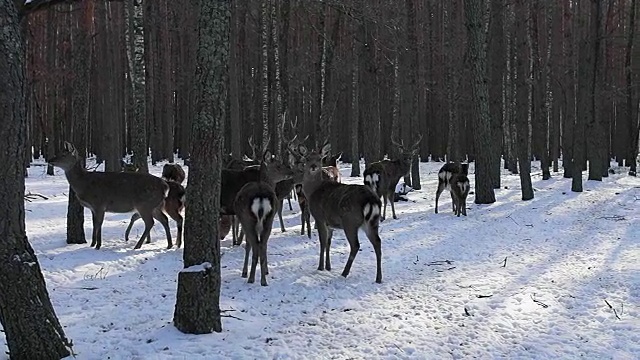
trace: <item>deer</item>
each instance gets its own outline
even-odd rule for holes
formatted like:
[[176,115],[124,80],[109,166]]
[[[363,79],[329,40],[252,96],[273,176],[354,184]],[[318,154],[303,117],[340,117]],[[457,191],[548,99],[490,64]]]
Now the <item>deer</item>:
[[[267,251],[267,244],[270,236],[277,205],[277,198],[275,190],[275,183],[270,176],[264,157],[259,169],[259,175],[257,181],[251,181],[244,184],[235,197],[234,204],[235,214],[239,219],[247,239],[245,249],[245,255],[242,273],[243,278],[247,278],[249,255],[252,251],[252,259],[251,270],[248,277],[248,283],[254,283],[256,266],[259,260],[261,273],[261,286],[268,286],[266,278],[268,274]],[[265,151],[265,157],[270,156],[269,151]]]
[[[169,191],[165,200],[158,208],[154,209],[154,218],[158,218],[163,212],[174,220],[177,225],[177,232],[176,245],[179,249],[182,244],[184,219],[181,213],[184,209],[186,200],[186,190],[181,184],[184,180],[186,176],[184,171],[180,165],[176,164],[165,164],[163,167],[162,178],[166,181],[169,186]],[[128,226],[125,232],[125,241],[128,241],[130,232],[134,224],[141,216],[137,213],[133,213]],[[151,239],[150,234],[147,235],[147,243],[150,243]]]
[[337,164],[337,160],[342,156],[342,152],[332,155],[328,156],[323,162],[323,170],[332,180],[336,182],[341,183],[342,178]]
[[[102,224],[106,213],[127,213],[135,211],[139,213],[145,223],[145,230],[134,248],[139,250],[154,224],[154,210],[162,205],[170,190],[169,186],[166,181],[158,177],[148,174],[133,172],[89,172],[81,164],[81,158],[72,144],[65,141],[63,150],[53,158],[49,160],[50,164],[63,170],[70,186],[74,191],[80,203],[92,211],[93,226],[91,247],[100,250],[102,243]],[[167,237],[168,248],[173,247],[167,218],[161,211],[156,218],[164,227]]]
[[435,209],[435,213],[438,214],[438,201],[440,196],[444,190],[449,190],[451,194],[453,211],[458,217],[461,213],[466,216],[466,198],[469,192],[470,188],[469,180],[467,176],[469,164],[464,163],[460,164],[456,163],[447,163],[442,166],[438,173],[438,187],[436,192]]
[[[248,182],[257,182],[260,178],[260,168],[264,165],[266,173],[271,181],[277,182],[291,178],[294,174],[294,171],[277,159],[266,158],[272,154],[267,151],[262,165],[254,166],[249,166],[242,170],[235,170],[223,169],[221,176],[221,215],[236,215],[234,205],[235,198],[239,190]],[[232,226],[234,245],[241,245],[241,238],[237,235],[235,226]]]
[[394,160],[384,160],[372,163],[364,170],[364,184],[370,188],[378,197],[383,197],[384,207],[380,221],[386,220],[386,210],[388,201],[391,205],[392,215],[393,219],[397,219],[394,202],[395,187],[402,176],[409,175],[412,160],[419,150],[419,145],[423,135],[420,135],[410,148],[406,148],[403,141],[397,142],[392,137],[392,144],[398,148],[399,152],[399,157]]
[[186,175],[183,169],[179,164],[172,163],[168,163],[163,166],[162,178],[166,180],[171,180],[177,182],[178,184],[182,184],[186,177]]
[[330,150],[330,144],[326,143],[319,151],[308,151],[303,145],[299,146],[299,152],[304,165],[302,188],[308,202],[310,214],[315,218],[319,233],[320,251],[318,270],[331,270],[330,253],[331,242],[334,229],[342,229],[350,246],[350,254],[342,274],[343,277],[348,277],[353,262],[360,248],[358,233],[359,229],[363,229],[367,237],[372,244],[375,252],[377,265],[375,283],[382,283],[381,256],[381,240],[379,236],[379,229],[381,202],[379,197],[364,185],[344,184],[328,180],[322,169],[322,158],[326,157]]

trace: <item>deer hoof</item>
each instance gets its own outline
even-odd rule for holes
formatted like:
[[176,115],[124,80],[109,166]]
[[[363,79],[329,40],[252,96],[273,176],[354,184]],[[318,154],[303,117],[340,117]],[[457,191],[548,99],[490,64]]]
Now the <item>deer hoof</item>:
[[253,283],[255,282],[255,279],[249,278],[247,282],[248,283],[252,284]]
[[261,286],[268,286],[268,284],[266,280],[261,280]]

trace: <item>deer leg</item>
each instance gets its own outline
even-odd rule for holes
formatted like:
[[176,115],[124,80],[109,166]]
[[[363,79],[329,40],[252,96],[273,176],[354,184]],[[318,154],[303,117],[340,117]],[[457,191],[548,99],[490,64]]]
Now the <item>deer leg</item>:
[[462,214],[465,216],[467,216],[466,209],[466,198],[464,198],[461,200]]
[[395,188],[393,191],[389,192],[387,192],[387,198],[390,199],[392,214],[393,219],[398,219],[395,212],[394,198]]
[[328,235],[326,245],[326,249],[325,268],[327,271],[331,271],[331,265],[329,251],[330,253],[331,240],[332,242],[333,229],[328,227],[327,231]]
[[300,217],[301,221],[301,235],[303,236],[305,233],[305,214],[303,209],[301,209],[301,213]]
[[291,202],[291,195],[290,193],[287,197],[288,204],[290,211],[294,211],[293,210]]
[[267,241],[263,240],[258,244],[259,252],[259,256],[261,272],[261,286],[268,286],[266,278],[269,272],[268,270],[267,253]]
[[171,235],[168,218],[167,217],[164,213],[164,212],[158,209],[154,210],[154,218],[158,220],[161,224],[165,230],[166,235],[167,239],[167,249],[171,249],[173,245],[172,242]]
[[450,192],[450,193],[452,201],[452,206],[454,214],[457,214],[457,208],[458,204],[457,199],[453,191]]
[[245,255],[243,268],[241,277],[243,278],[247,278],[248,274],[248,262],[251,249],[249,242],[248,241],[245,245]]
[[323,222],[317,221],[316,220],[316,225],[318,225],[318,229],[320,245],[320,256],[319,261],[318,270],[323,270],[325,269],[324,264],[324,258],[326,246],[328,235],[328,231],[327,226]]
[[350,247],[350,254],[342,274],[343,277],[347,277],[350,271],[353,262],[359,250],[360,246],[358,238],[358,227],[350,224],[344,227],[345,234],[349,243]]
[[145,211],[139,211],[140,214],[145,224],[145,229],[142,235],[137,243],[134,248],[135,249],[140,249],[146,238],[149,234],[154,224],[153,215],[153,211],[152,210],[149,210]]
[[182,216],[177,209],[173,208],[169,208],[171,209],[167,209],[167,212],[170,217],[177,223],[177,233],[176,244],[177,248],[180,248],[182,244],[182,240],[183,224],[184,220]]
[[365,225],[364,230],[367,237],[373,245],[376,256],[377,269],[376,272],[376,283],[382,283],[381,256],[381,239],[380,239],[377,226],[371,226],[370,224],[366,226]]
[[439,182],[436,194],[435,207],[435,214],[438,214],[438,201],[441,194],[444,190],[445,188],[444,183],[440,182]]
[[284,232],[286,231],[282,217],[283,200],[278,200],[278,204],[275,204],[278,206],[277,210],[278,218],[280,223],[281,231]]
[[310,240],[311,238],[311,234],[310,217],[309,210],[307,209],[306,211],[305,220],[307,224],[307,235]]
[[383,213],[380,219],[380,221],[384,221],[386,217],[387,200],[387,196],[386,191],[384,191],[382,196],[384,205],[383,208]]
[[130,222],[125,232],[125,241],[128,241],[129,239],[130,232],[135,222],[139,219],[140,219],[140,215],[136,212],[134,213],[133,213],[131,217]]
[[253,249],[252,254],[252,261],[251,268],[248,280],[247,282],[250,283],[254,283],[255,281],[255,272],[256,268],[259,258],[259,247],[258,249],[259,244],[257,244],[253,241],[256,239],[249,240],[249,238],[247,238],[247,242],[248,244],[251,240],[252,241],[254,246],[252,246]]
[[92,244],[90,245],[95,246],[95,250],[99,250],[101,246],[101,229],[104,218],[104,211],[100,210],[92,211],[93,219],[93,223]]

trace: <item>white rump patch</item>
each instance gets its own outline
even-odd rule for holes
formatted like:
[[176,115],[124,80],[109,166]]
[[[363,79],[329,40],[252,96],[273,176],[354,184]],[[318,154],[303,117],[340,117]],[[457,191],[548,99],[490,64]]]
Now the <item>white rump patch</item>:
[[[261,198],[258,197],[254,198],[251,206],[251,210],[254,214],[257,219],[256,226],[256,231],[258,235],[262,232],[264,224],[264,217],[271,212],[272,208],[271,204],[268,198]],[[260,210],[264,211],[260,217]],[[258,236],[258,240],[261,238]]]

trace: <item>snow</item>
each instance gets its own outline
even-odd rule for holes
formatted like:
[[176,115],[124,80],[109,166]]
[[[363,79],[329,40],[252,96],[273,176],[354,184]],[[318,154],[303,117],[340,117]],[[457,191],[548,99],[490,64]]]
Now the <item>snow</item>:
[[[337,359],[458,359],[462,358],[511,359],[586,358],[639,359],[640,351],[640,179],[626,176],[626,169],[614,167],[617,173],[599,182],[584,180],[585,193],[571,193],[569,180],[554,172],[551,180],[541,181],[538,164],[534,163],[535,200],[522,202],[518,175],[503,174],[503,187],[497,190],[495,204],[475,206],[472,195],[467,199],[468,217],[453,217],[449,195],[441,196],[439,214],[434,214],[434,199],[440,163],[422,163],[421,170],[423,189],[408,193],[409,201],[395,203],[399,220],[388,219],[379,227],[383,244],[383,284],[375,284],[375,258],[371,244],[361,232],[361,250],[347,279],[340,275],[348,256],[348,245],[342,232],[336,230],[332,244],[332,272],[317,271],[319,245],[315,231],[311,240],[301,236],[297,203],[291,212],[286,204],[283,213],[288,231],[281,234],[277,220],[269,243],[269,287],[248,283],[240,276],[245,247],[232,247],[230,234],[221,244],[222,280],[221,307],[229,317],[223,318],[223,333],[196,335],[181,334],[172,324],[178,272],[182,270],[182,249],[165,249],[161,226],[154,226],[151,242],[134,251],[135,240],[126,243],[123,236],[130,214],[108,214],[103,225],[103,248],[97,251],[85,245],[65,245],[68,184],[58,168],[54,177],[46,176],[44,166],[31,166],[25,189],[48,197],[27,202],[27,232],[42,267],[52,302],[79,359],[287,359],[310,358]],[[348,166],[342,165],[343,182],[361,184],[363,178],[349,178]],[[91,216],[86,210],[85,233],[91,239]],[[134,227],[133,236],[142,235],[142,221]],[[159,176],[163,164],[158,164],[150,170]]]

